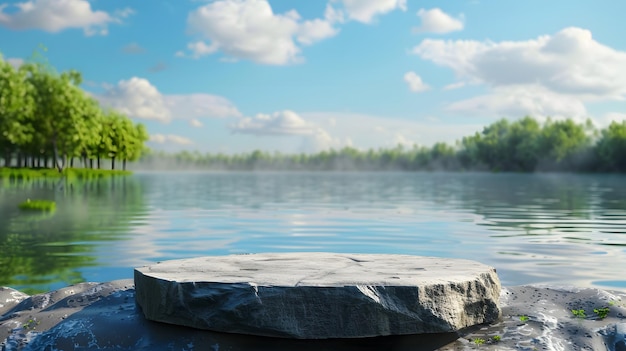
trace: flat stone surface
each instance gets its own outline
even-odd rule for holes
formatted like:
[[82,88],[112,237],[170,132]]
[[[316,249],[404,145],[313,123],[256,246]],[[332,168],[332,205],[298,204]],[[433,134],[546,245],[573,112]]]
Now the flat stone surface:
[[500,316],[498,304],[501,288],[495,269],[475,261],[402,255],[312,253],[279,253],[205,257],[168,261],[135,269],[136,300],[148,320],[222,332],[302,339],[350,338],[429,333],[447,333],[478,324],[492,322]]

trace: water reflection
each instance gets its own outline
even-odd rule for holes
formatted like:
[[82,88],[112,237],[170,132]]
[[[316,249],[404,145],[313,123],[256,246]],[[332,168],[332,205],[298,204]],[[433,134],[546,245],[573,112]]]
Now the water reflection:
[[[598,285],[598,277],[605,277],[608,283],[621,276],[621,269],[626,263],[626,209],[624,183],[625,177],[616,175],[508,174],[425,174],[388,173],[328,174],[198,174],[181,176],[156,191],[149,191],[150,202],[162,211],[160,218],[170,218],[162,224],[167,227],[192,231],[196,228],[205,231],[205,251],[199,241],[192,254],[220,254],[271,251],[320,251],[401,253],[477,259],[497,267],[505,284],[556,282],[561,284]],[[175,245],[166,248],[160,244],[152,257],[157,260],[177,256],[185,249]],[[146,175],[156,185],[163,174]]]
[[[137,179],[126,177],[85,181],[43,180],[9,182],[5,181],[0,189],[0,253],[0,285],[10,286],[30,292],[49,290],[86,280],[83,271],[86,267],[98,267],[102,265],[98,252],[103,242],[124,240],[130,230],[131,220],[145,209],[141,184]],[[57,210],[53,213],[40,214],[26,213],[19,210],[16,205],[28,198],[51,200],[57,202]]]
[[[622,271],[626,261],[626,177],[615,175],[575,175],[387,173],[160,173],[138,173],[130,178],[70,185],[48,184],[0,188],[0,249],[11,254],[0,257],[0,285],[47,287],[81,280],[104,281],[133,277],[131,268],[156,261],[206,255],[261,252],[318,251],[367,253],[394,253],[475,259],[496,267],[504,284],[549,283],[612,287],[625,287]],[[16,204],[26,196],[57,200],[58,210],[54,217],[31,217],[18,211]]]

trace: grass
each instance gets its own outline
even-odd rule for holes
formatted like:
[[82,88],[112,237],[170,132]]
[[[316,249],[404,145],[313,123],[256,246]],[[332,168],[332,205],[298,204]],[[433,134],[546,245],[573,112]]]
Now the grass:
[[56,205],[54,201],[42,200],[33,200],[27,199],[24,203],[19,204],[19,208],[23,210],[42,211],[47,211],[51,212],[56,209]]
[[50,179],[66,177],[70,179],[95,179],[104,177],[130,175],[133,173],[129,171],[80,168],[69,168],[60,173],[57,169],[43,168],[14,168],[2,167],[0,170],[0,178],[4,178],[12,180],[27,180],[44,178],[48,178]]

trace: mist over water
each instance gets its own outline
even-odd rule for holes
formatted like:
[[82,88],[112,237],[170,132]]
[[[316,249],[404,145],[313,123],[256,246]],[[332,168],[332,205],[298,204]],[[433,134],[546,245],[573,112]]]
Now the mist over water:
[[[134,267],[163,260],[210,255],[265,252],[320,251],[366,253],[393,253],[474,259],[496,267],[504,285],[535,283],[625,288],[626,244],[626,176],[609,175],[445,173],[349,173],[249,172],[235,173],[175,172],[140,172],[131,177],[65,185],[38,183],[17,185],[4,183],[0,188],[0,284],[39,292],[81,281],[105,281],[132,277]],[[56,200],[58,209],[54,215],[32,215],[17,210],[17,204],[27,197]]]

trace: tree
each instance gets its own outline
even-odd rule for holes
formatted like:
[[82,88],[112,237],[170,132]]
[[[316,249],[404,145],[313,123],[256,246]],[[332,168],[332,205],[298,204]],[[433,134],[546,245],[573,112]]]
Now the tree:
[[123,170],[126,170],[126,161],[136,161],[140,159],[143,153],[145,153],[149,150],[143,144],[150,139],[144,124],[137,124],[132,126],[131,133],[131,137],[128,143],[127,147],[124,152],[123,166]]
[[599,170],[606,171],[611,171],[626,172],[626,120],[620,123],[613,121],[606,129],[601,132],[601,137],[596,146],[594,151],[597,158],[598,166]]
[[34,132],[33,119],[34,107],[34,102],[32,94],[32,88],[26,81],[26,76],[27,72],[23,67],[17,70],[0,56],[0,147],[4,150],[5,167],[11,166],[11,158],[13,153],[20,152],[32,141]]
[[77,86],[82,80],[80,73],[73,71],[65,72],[59,75],[39,64],[26,64],[29,75],[28,80],[35,89],[35,118],[34,122],[37,126],[41,139],[52,146],[54,164],[60,173],[66,167],[68,154],[72,152],[80,137],[81,128],[85,105],[84,94]]
[[591,147],[591,138],[590,133],[592,126],[589,121],[585,125],[581,124],[576,124],[572,119],[556,121],[548,119],[542,130],[540,145],[540,149],[544,155],[544,167],[548,169],[561,170],[567,170],[580,169],[585,161],[584,158]]

